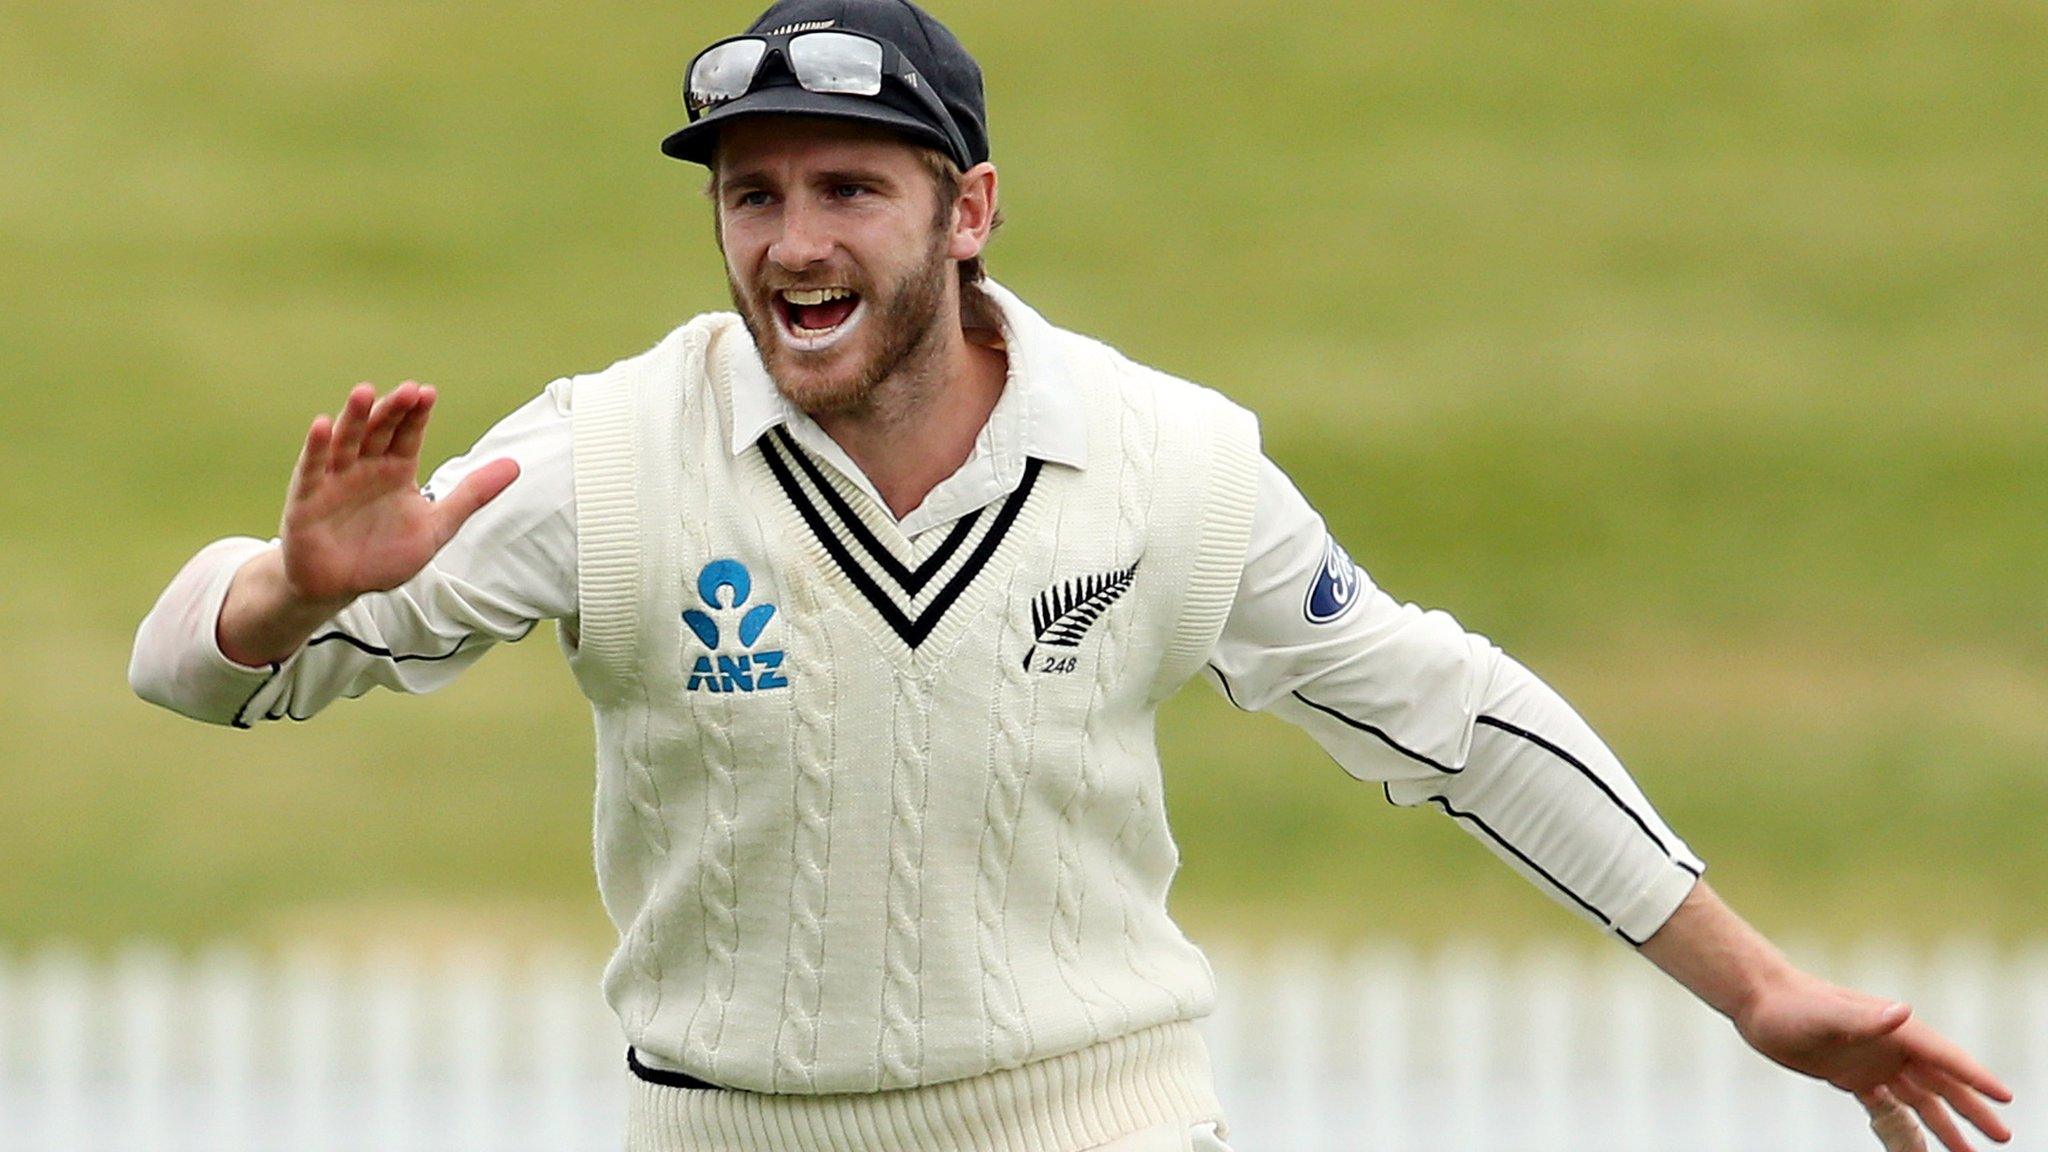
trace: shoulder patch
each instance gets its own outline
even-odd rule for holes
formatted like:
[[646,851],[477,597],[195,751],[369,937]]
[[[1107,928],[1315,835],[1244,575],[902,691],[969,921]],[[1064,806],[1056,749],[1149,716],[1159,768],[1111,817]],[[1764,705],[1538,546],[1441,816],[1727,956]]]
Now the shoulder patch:
[[1329,623],[1341,617],[1356,603],[1363,581],[1357,567],[1333,535],[1328,535],[1321,565],[1309,589],[1304,605],[1304,615],[1311,624]]

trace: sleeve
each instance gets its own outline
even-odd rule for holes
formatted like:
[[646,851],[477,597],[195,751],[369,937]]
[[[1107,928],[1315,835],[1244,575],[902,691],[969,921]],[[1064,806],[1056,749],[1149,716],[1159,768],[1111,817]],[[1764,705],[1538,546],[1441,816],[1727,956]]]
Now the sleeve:
[[1398,602],[1372,585],[1283,472],[1264,460],[1257,512],[1237,600],[1212,653],[1207,674],[1238,708],[1276,713],[1306,731],[1354,778],[1381,783],[1388,802],[1403,806],[1434,805],[1514,869],[1578,915],[1638,945],[1666,921],[1703,871],[1704,865],[1661,819],[1611,751],[1557,693],[1483,637],[1466,631],[1448,614]]
[[496,643],[520,640],[542,619],[574,617],[576,601],[576,551],[568,380],[560,380],[489,430],[468,452],[438,467],[423,490],[432,499],[448,492],[475,467],[507,455],[520,463],[520,476],[500,495],[475,513],[422,571],[395,589],[361,596],[320,628],[290,657],[264,668],[232,662],[218,647],[216,626],[231,580],[244,563],[279,542],[234,536],[206,546],[178,573],[138,628],[129,669],[130,686],[143,699],[205,722],[245,728],[263,720],[306,719],[337,698],[355,698],[378,686],[410,693],[428,692],[447,683]]

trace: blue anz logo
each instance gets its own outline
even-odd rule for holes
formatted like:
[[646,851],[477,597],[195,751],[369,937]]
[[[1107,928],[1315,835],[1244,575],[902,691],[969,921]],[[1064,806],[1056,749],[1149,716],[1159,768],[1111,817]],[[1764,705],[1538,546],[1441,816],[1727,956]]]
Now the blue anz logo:
[[[764,602],[740,612],[750,599],[752,579],[747,568],[735,559],[720,559],[704,565],[697,582],[697,591],[705,609],[685,609],[681,615],[688,628],[712,654],[697,656],[688,680],[687,692],[749,693],[788,687],[789,682],[780,670],[785,655],[782,650],[759,650],[754,647],[776,615],[776,607]],[[729,620],[738,614],[736,628],[737,652],[721,651],[721,619]]]
[[1309,590],[1304,607],[1305,616],[1310,623],[1321,624],[1332,622],[1342,616],[1357,600],[1364,582],[1355,564],[1333,536],[1327,536],[1322,564]]

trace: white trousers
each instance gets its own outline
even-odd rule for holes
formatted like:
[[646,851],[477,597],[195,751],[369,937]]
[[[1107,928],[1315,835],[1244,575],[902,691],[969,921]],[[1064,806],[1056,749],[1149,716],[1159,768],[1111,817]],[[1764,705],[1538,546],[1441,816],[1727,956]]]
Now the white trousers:
[[1097,1148],[1092,1152],[1231,1152],[1230,1147],[1217,1135],[1215,1123],[1203,1123],[1189,1129],[1177,1125],[1160,1125],[1132,1133]]

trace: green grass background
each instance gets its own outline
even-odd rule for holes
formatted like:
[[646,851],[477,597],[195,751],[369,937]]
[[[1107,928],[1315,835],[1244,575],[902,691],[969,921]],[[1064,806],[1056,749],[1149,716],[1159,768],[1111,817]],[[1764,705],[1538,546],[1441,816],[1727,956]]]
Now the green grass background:
[[[1366,6],[957,1],[938,9],[983,59],[1008,226],[990,256],[995,273],[1054,319],[1260,409],[1269,446],[1384,588],[1456,614],[1546,675],[1605,733],[1737,906],[1781,933],[2030,936],[2048,905],[2048,275],[2048,11],[2039,4],[1576,0],[1536,5],[1400,0]],[[343,702],[310,723],[243,733],[206,728],[135,701],[123,678],[133,628],[180,562],[216,535],[271,532],[302,427],[358,380],[435,382],[444,392],[428,453],[450,455],[549,380],[639,351],[690,314],[726,303],[696,170],[657,155],[689,53],[752,18],[751,4],[0,3],[0,589],[0,940],[470,934],[604,936],[591,876],[589,715],[546,639],[501,650],[440,695]],[[1237,714],[1197,686],[1164,713],[1169,805],[1185,861],[1175,907],[1199,937],[1584,932],[1437,814],[1392,810],[1282,723]]]

